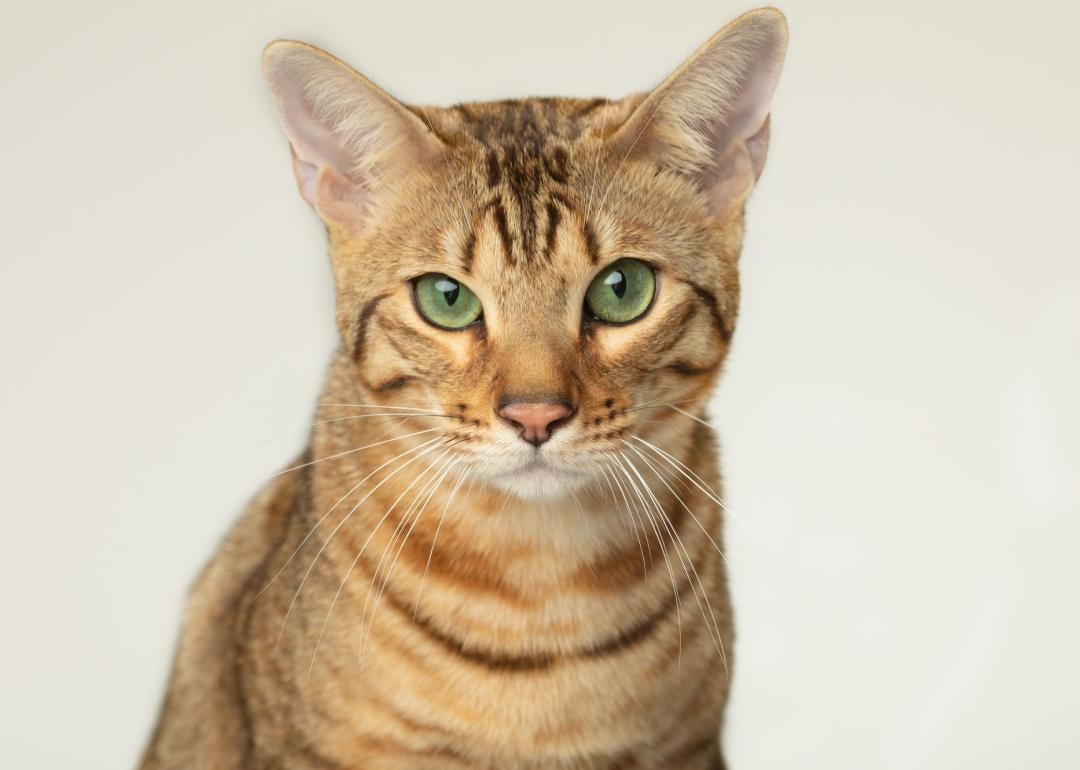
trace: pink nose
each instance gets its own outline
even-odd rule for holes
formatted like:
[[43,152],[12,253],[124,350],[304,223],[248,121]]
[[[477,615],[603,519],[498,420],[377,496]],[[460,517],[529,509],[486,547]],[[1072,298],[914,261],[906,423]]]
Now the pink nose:
[[522,439],[537,446],[547,441],[560,421],[565,421],[572,413],[570,406],[563,403],[541,402],[537,403],[513,402],[499,408],[499,415],[513,424],[520,430]]

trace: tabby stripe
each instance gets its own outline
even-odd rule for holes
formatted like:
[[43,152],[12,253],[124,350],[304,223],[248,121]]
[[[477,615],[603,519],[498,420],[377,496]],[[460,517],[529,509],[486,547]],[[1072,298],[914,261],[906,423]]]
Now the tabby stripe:
[[381,339],[391,346],[401,358],[411,363],[417,375],[429,376],[430,372],[416,360],[422,359],[429,349],[431,344],[429,338],[415,330],[400,320],[381,317],[378,321],[378,326],[384,333]]
[[604,98],[596,98],[586,104],[575,113],[574,117],[579,118],[587,115],[603,105],[607,104],[608,100]]
[[[381,329],[388,335],[396,335],[426,350],[430,347],[430,340],[428,336],[416,330],[413,326],[397,318],[381,317],[378,322]],[[404,357],[409,357],[401,348],[397,348],[398,352]]]
[[[623,652],[643,642],[657,630],[662,622],[678,607],[674,590],[657,611],[637,624],[598,644],[575,652],[520,655],[466,648],[466,642],[440,630],[424,615],[399,598],[388,585],[382,598],[401,615],[407,618],[412,625],[449,652],[465,660],[493,671],[512,672],[525,672],[547,670],[553,667],[562,659],[595,659]],[[680,581],[677,592],[680,601],[691,587],[689,581]]]
[[723,340],[726,342],[730,341],[731,333],[726,324],[720,309],[715,295],[707,289],[688,280],[687,282],[699,297],[707,306],[712,316],[715,327]]
[[378,393],[385,393],[399,390],[415,378],[408,376],[397,376],[381,383],[370,386],[370,389]]
[[571,201],[562,193],[556,190],[551,192],[550,195],[551,200],[559,204],[568,212],[575,212],[575,207]]
[[564,147],[558,146],[553,151],[551,157],[545,157],[544,162],[545,168],[553,180],[560,184],[566,184],[569,174],[569,160],[567,152]]
[[[642,574],[640,554],[641,549],[636,540],[621,550],[615,551],[602,561],[584,565],[574,574],[571,584],[577,589],[585,587],[594,590],[613,592],[625,589],[628,584],[643,582],[647,576]],[[663,513],[684,543],[690,543],[689,537],[697,535],[697,529],[691,527],[689,532],[683,529],[688,517],[687,509],[673,495]],[[656,562],[667,545],[675,546],[673,538],[667,527],[660,527],[660,536],[646,527],[640,534],[643,543],[648,550],[650,568]],[[709,542],[707,538],[700,538],[701,548],[690,555],[692,565],[697,569],[704,569]],[[711,525],[709,521],[702,521],[707,526]],[[653,553],[654,544],[657,552]]]
[[245,654],[251,650],[245,644],[252,636],[251,630],[258,591],[267,584],[271,571],[271,564],[286,545],[292,522],[296,520],[303,521],[309,516],[313,506],[313,476],[311,463],[312,452],[310,445],[299,457],[299,488],[293,498],[292,511],[285,516],[274,544],[268,551],[257,568],[252,571],[226,617],[235,617],[239,633],[234,636],[231,652],[232,657],[229,668],[235,700],[246,739],[244,751],[243,768],[250,767],[254,759],[254,721],[251,713],[250,694],[246,691],[244,674]]
[[496,150],[490,150],[487,154],[487,181],[489,188],[493,188],[500,184],[501,178],[501,171],[498,156]]
[[608,770],[639,770],[641,766],[631,752],[611,758]]
[[501,201],[496,201],[492,206],[495,222],[504,251],[505,258],[508,263],[513,264],[513,255],[511,235],[509,229],[505,209]]
[[369,701],[384,714],[398,723],[408,732],[421,735],[429,733],[436,733],[442,739],[453,737],[453,733],[447,728],[435,723],[420,723],[400,710],[396,705],[385,700],[373,693]]
[[475,256],[475,251],[477,238],[475,231],[471,230],[466,238],[463,249],[462,260],[462,266],[463,270],[466,274],[470,274]]
[[713,768],[723,768],[723,761],[720,756],[719,735],[708,735],[693,742],[674,755],[667,758],[667,764],[671,767],[683,767],[685,763],[706,754],[714,760]]
[[477,119],[469,107],[465,104],[457,104],[452,106],[452,109],[460,115],[465,121],[471,123]]
[[[519,593],[512,587],[498,584],[494,578],[484,578],[496,574],[496,569],[474,554],[469,554],[467,558],[448,556],[442,548],[432,549],[433,540],[429,539],[430,532],[424,533],[424,527],[417,527],[412,536],[405,541],[399,556],[402,567],[409,569],[416,575],[428,570],[433,579],[437,576],[439,580],[465,592],[482,593],[504,604],[526,609],[535,607],[537,602]],[[357,564],[368,573],[374,574],[374,565],[365,556]],[[393,517],[387,521],[390,526],[400,525],[400,518]],[[350,546],[358,550],[360,543],[356,542]],[[449,537],[449,527],[443,534]],[[386,590],[393,590],[392,582]]]
[[353,360],[358,363],[362,362],[364,354],[367,327],[379,303],[389,295],[384,293],[377,296],[367,302],[360,313],[357,321],[356,336],[353,349]]
[[339,770],[342,766],[339,762],[323,754],[316,746],[300,738],[295,732],[287,736],[285,754],[294,757],[298,756],[303,759],[306,767],[312,770]]
[[554,202],[549,201],[546,208],[547,214],[547,228],[546,235],[545,256],[549,261],[553,256],[557,232],[561,218],[561,214],[559,209]]
[[677,597],[681,600],[685,592],[692,587],[688,581],[681,581],[676,591],[672,592],[660,609],[636,625],[622,632],[595,648],[582,653],[583,657],[596,658],[622,652],[644,641],[655,632],[663,620],[667,618],[678,606]]
[[678,374],[689,376],[699,376],[711,373],[719,366],[719,361],[703,366],[696,366],[684,361],[678,361],[667,366],[667,369]]
[[582,222],[582,236],[585,243],[586,252],[591,264],[598,264],[601,255],[597,238],[593,229],[589,222],[583,219]]
[[[361,733],[354,736],[354,744],[366,749],[369,756],[376,754],[381,757],[406,755],[413,758],[421,756],[427,759],[437,757],[443,760],[452,762],[456,766],[461,766],[464,756],[448,747],[426,747],[419,752],[390,736],[367,733]],[[349,770],[358,770],[356,765],[350,764]],[[281,766],[276,764],[269,766],[276,770]],[[364,768],[371,767],[366,762]]]
[[[678,340],[682,338],[685,327],[699,312],[700,306],[692,304],[682,304],[676,317],[668,319],[658,332],[647,340],[647,344],[654,349],[665,350],[671,348]],[[685,376],[693,377],[712,373],[716,371],[723,361],[723,354],[721,350],[721,354],[711,361],[703,364],[697,364],[681,359],[665,365],[655,367],[652,371],[663,369]]]
[[414,613],[413,608],[396,596],[388,585],[382,597],[397,613],[408,619],[413,626],[449,652],[468,661],[488,668],[495,671],[531,671],[549,669],[555,663],[555,656],[551,655],[519,656],[490,653],[478,650],[466,649],[464,641],[444,633],[433,625],[426,616],[418,612]]
[[[654,332],[639,342],[639,346],[655,350],[671,350],[683,336],[684,328],[700,311],[700,306],[694,303],[680,303],[674,312],[664,319],[664,323],[656,328]],[[651,372],[664,369],[687,375],[697,375],[712,371],[719,365],[722,358],[703,366],[698,366],[682,360],[677,360],[672,363],[661,363],[646,370]]]

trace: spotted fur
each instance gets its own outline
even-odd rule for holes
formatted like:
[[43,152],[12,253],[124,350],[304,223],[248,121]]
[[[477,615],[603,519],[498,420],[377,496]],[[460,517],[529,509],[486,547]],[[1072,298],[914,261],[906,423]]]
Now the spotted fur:
[[[267,49],[266,70],[290,144],[301,193],[328,226],[340,336],[305,455],[265,487],[234,527],[193,588],[162,715],[142,761],[143,770],[494,768],[502,770],[721,769],[720,733],[733,663],[733,629],[722,551],[722,518],[714,438],[700,416],[728,352],[737,317],[744,202],[762,167],[768,135],[768,101],[782,60],[787,31],[777,11],[748,13],[722,30],[653,93],[619,100],[527,99],[436,108],[406,107],[328,55],[302,44],[279,42]],[[620,257],[643,260],[657,271],[657,296],[643,318],[622,327],[599,323],[584,308],[585,289],[601,268]],[[483,322],[458,332],[424,322],[414,303],[412,280],[427,272],[445,273],[468,285],[483,303]],[[506,399],[565,402],[572,413],[541,448],[525,443],[497,412]]]

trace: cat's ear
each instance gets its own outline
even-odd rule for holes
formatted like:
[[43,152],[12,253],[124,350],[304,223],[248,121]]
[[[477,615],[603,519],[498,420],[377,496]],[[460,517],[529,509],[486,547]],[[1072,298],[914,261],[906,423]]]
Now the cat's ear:
[[280,40],[267,45],[263,55],[263,71],[273,96],[279,119],[291,146],[295,176],[301,195],[325,221],[358,228],[374,207],[381,184],[395,175],[405,173],[411,166],[432,162],[440,151],[440,141],[413,112],[351,68],[324,51],[299,42]]
[[713,214],[721,220],[741,206],[763,169],[769,141],[769,115],[772,96],[781,71],[787,45],[787,26],[784,16],[776,9],[764,8],[744,14],[720,30],[666,80],[645,97],[611,139],[625,154],[648,160],[691,177],[707,197]]

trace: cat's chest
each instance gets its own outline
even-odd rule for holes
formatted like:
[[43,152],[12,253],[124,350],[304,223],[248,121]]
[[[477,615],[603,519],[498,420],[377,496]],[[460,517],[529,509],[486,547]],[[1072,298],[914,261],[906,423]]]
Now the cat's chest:
[[[411,614],[411,606],[383,606],[364,640],[366,650],[343,666],[339,661],[314,675],[323,696],[303,707],[303,722],[337,760],[349,766],[379,747],[382,753],[371,767],[418,769],[433,756],[443,758],[430,767],[523,768],[610,768],[614,759],[663,749],[664,741],[685,731],[707,734],[717,726],[727,691],[727,672],[704,616],[689,613],[689,594],[679,603],[662,601],[651,611],[588,643],[569,639],[562,649],[552,649],[550,638],[532,650],[485,649],[465,632]],[[544,627],[538,610],[537,627]],[[631,618],[629,605],[621,609]]]

